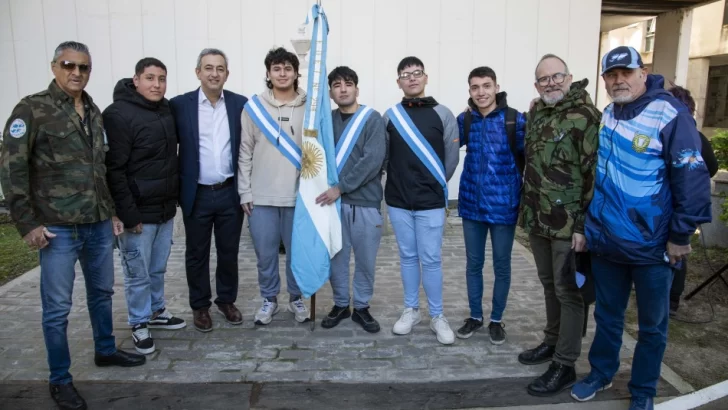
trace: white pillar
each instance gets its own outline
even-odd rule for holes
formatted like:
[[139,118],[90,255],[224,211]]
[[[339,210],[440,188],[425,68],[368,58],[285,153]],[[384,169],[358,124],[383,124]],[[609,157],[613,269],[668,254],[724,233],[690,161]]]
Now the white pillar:
[[654,54],[653,59],[653,73],[660,74],[665,77],[665,86],[669,88],[669,80],[685,87],[688,77],[689,51],[693,10],[678,10],[659,15],[656,22]]
[[696,104],[696,109],[695,116],[698,129],[702,129],[705,115],[705,106],[707,94],[707,89],[710,65],[710,58],[698,58],[690,60],[689,65],[688,77],[686,86],[691,92]]
[[607,93],[605,83],[601,75],[601,58],[611,50],[610,43],[609,32],[602,32],[600,36],[600,44],[598,65],[597,70],[596,93],[596,105],[599,110],[602,110],[611,103],[611,99]]

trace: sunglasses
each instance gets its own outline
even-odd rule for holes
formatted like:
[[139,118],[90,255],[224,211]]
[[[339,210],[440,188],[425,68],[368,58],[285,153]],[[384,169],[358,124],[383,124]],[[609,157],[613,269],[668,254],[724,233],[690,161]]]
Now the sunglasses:
[[77,66],[80,72],[81,73],[87,73],[91,70],[91,66],[88,64],[78,64],[67,60],[66,60],[56,62],[63,69],[67,71],[74,72]]

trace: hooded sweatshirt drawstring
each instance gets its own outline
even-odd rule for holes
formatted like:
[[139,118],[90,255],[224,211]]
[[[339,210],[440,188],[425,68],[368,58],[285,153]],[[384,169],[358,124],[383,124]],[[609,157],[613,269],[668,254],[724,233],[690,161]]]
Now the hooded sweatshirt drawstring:
[[[281,133],[282,126],[281,105],[277,106],[278,112],[278,130],[276,139],[277,143],[277,145],[280,145],[279,140]],[[288,120],[291,132],[291,136],[295,136],[295,132],[292,123],[295,105],[294,107],[292,104],[290,114],[288,118]]]

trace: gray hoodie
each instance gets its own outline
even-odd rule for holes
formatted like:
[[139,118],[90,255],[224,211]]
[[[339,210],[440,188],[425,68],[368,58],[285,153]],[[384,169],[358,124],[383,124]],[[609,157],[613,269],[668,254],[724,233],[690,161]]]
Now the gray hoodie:
[[[279,151],[278,147],[271,143],[253,121],[245,109],[241,116],[241,138],[238,174],[238,190],[242,204],[251,202],[256,205],[283,207],[294,207],[297,195],[299,172],[293,164]],[[304,90],[299,88],[297,98],[287,103],[282,103],[274,99],[272,90],[266,90],[258,95],[261,103],[280,128],[288,134],[299,147],[301,146],[305,108],[306,94]]]
[[[383,197],[383,192],[381,183],[382,169],[386,153],[386,131],[385,124],[381,116],[377,111],[373,110],[369,116],[359,137],[340,173],[338,186],[342,194],[342,202],[350,205],[379,208]],[[335,144],[341,138],[344,130],[353,117],[343,120],[339,108],[332,112],[333,125]]]

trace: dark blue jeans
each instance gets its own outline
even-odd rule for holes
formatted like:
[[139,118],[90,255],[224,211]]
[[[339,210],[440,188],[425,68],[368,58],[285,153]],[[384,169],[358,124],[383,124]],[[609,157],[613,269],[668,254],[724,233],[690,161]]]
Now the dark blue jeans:
[[661,364],[666,346],[669,314],[669,296],[673,273],[669,264],[637,265],[627,265],[612,262],[596,255],[591,256],[596,294],[596,306],[594,315],[597,327],[595,337],[590,350],[589,359],[592,371],[602,378],[611,381],[620,366],[619,353],[622,343],[625,312],[629,299],[633,282],[636,294],[639,326],[638,339],[633,359],[631,379],[628,386],[632,396],[652,397],[656,396],[656,387],[660,374]]
[[57,236],[49,240],[49,245],[39,251],[41,271],[40,290],[42,306],[42,324],[50,371],[50,384],[67,384],[73,380],[69,370],[71,362],[67,337],[68,316],[72,305],[72,294],[75,275],[74,265],[78,259],[84,275],[88,310],[93,331],[95,350],[102,355],[109,355],[116,352],[115,339],[113,335],[112,301],[114,278],[113,255],[113,234],[111,220],[96,223],[62,226],[47,226],[48,230]]
[[463,219],[463,229],[466,252],[466,278],[471,318],[483,318],[483,309],[482,305],[483,293],[483,271],[485,256],[485,249],[488,232],[490,231],[493,257],[493,267],[495,278],[492,301],[491,321],[500,322],[506,306],[511,280],[511,255],[515,233],[515,225],[495,225],[471,220]]

